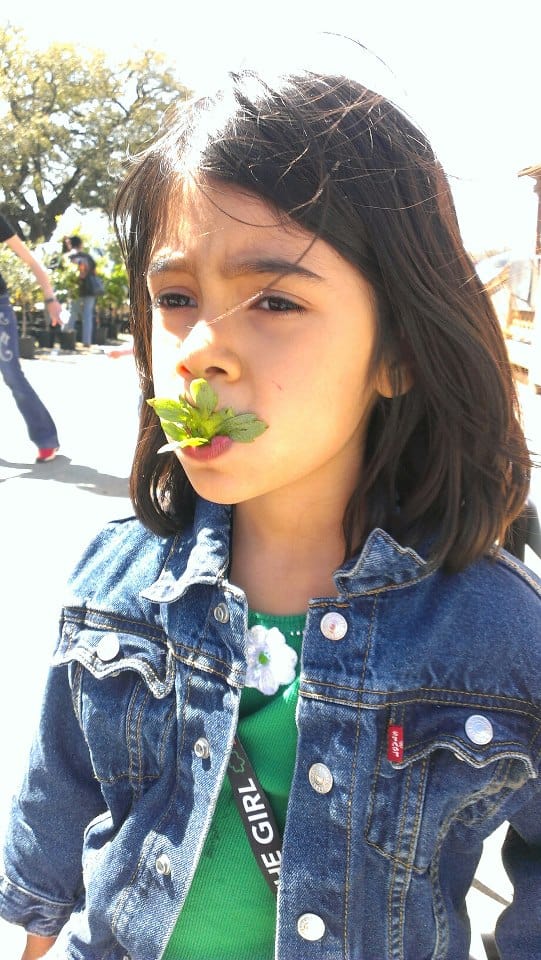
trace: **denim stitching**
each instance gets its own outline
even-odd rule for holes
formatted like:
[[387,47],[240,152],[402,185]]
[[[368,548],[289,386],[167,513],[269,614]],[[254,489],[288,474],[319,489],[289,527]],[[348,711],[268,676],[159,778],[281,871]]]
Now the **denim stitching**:
[[3,877],[11,887],[23,894],[27,897],[38,903],[43,903],[62,908],[69,907],[73,910],[74,901],[57,901],[39,894],[37,894],[30,890],[28,890],[10,879],[6,873],[2,873]]
[[[147,688],[142,701],[139,706],[136,723],[136,737],[137,751],[138,773],[137,772],[139,792],[141,788],[141,778],[143,774],[144,767],[143,758],[142,737],[141,732],[145,714],[145,708],[151,696]],[[158,775],[162,772],[157,770]]]
[[[142,870],[146,863],[146,856],[144,852],[144,845],[130,879],[125,888],[119,895],[117,907],[112,917],[111,926],[112,931],[116,933],[118,918],[122,913],[138,874]],[[185,736],[186,722],[186,707],[189,703],[190,683],[190,678],[188,678],[186,686],[186,694],[182,714],[182,723],[179,725],[182,731],[177,753],[177,755],[180,759]],[[154,834],[157,834],[160,827],[168,817],[175,801],[176,790],[170,798],[169,805],[160,817],[154,829]],[[176,784],[179,780],[177,766]],[[147,839],[150,834],[151,828],[149,824],[149,830],[147,834]],[[153,845],[149,844],[149,851]]]
[[242,676],[236,669],[231,668],[226,672],[215,669],[212,666],[200,663],[195,663],[192,659],[186,658],[176,653],[172,653],[173,657],[180,662],[193,669],[219,677],[237,688],[243,687]]
[[79,725],[84,734],[82,719],[82,673],[84,668],[80,663],[76,661],[70,677],[68,674],[71,690],[71,697],[73,709]]
[[367,818],[365,830],[365,838],[370,845],[377,846],[368,839],[368,835],[371,828],[373,819],[375,802],[375,786],[379,779],[383,758],[383,745],[382,743],[378,754],[372,780],[372,785],[368,802]]
[[164,722],[159,755],[160,772],[163,769],[167,744],[167,740],[169,736],[170,730],[175,718],[174,703],[168,712]]
[[529,570],[520,567],[512,557],[500,554],[498,556],[498,561],[515,572],[521,580],[525,581],[528,585],[532,587],[537,594],[541,596],[541,589],[536,581],[531,576]]
[[[132,714],[134,707],[134,701],[138,691],[141,687],[142,682],[140,678],[136,683],[132,692],[128,706],[126,717],[125,725],[126,743],[128,755],[128,766],[127,775],[132,787],[135,788],[133,772],[133,751],[131,742]],[[134,789],[134,792],[137,796],[137,791]]]
[[432,886],[432,896],[436,938],[432,960],[445,960],[448,953],[449,937],[450,933],[446,910],[439,880],[439,862],[443,840],[440,846],[435,849],[434,857],[429,869],[429,875]]
[[[467,691],[457,688],[436,687],[437,694],[449,693],[467,698],[476,697],[491,700],[495,699],[507,701],[511,703],[515,702],[521,705],[531,701],[526,701],[521,698],[505,694],[488,694],[484,691]],[[362,694],[387,696],[394,691],[382,690],[375,688],[364,688],[347,684],[337,683],[330,681],[322,681],[305,675],[302,680],[315,686],[323,686],[341,690],[348,690]],[[418,698],[418,702],[428,702],[433,699],[434,687],[426,688],[421,686],[410,690],[403,691],[403,693],[422,693],[428,695]],[[451,703],[460,703],[460,701],[443,701]],[[532,702],[533,707],[537,705]]]
[[344,953],[347,958],[348,955],[349,943],[348,933],[349,911],[350,881],[351,854],[352,836],[352,819],[354,788],[356,777],[358,754],[360,739],[361,715],[360,711],[357,711],[355,730],[355,735],[351,768],[351,774],[350,789],[348,798],[346,828],[346,851],[344,905],[345,903],[343,932],[344,942]]
[[[394,860],[389,885],[387,900],[387,924],[389,943],[392,954],[394,954],[394,935],[393,912],[393,902],[396,878],[398,867],[401,862],[400,860]],[[401,817],[396,845],[396,849],[400,851],[400,843],[406,819],[407,798],[409,793],[411,777],[412,777],[412,767],[408,771],[407,781],[403,791]],[[374,790],[376,785],[374,782]]]
[[[349,894],[350,887],[349,882],[349,875],[351,860],[352,826],[352,814],[354,785],[360,739],[361,713],[358,709],[355,730],[355,737],[352,764],[352,770],[351,785],[348,800],[348,810],[346,834],[346,875],[345,898],[344,927],[344,950],[347,957],[348,945]],[[371,648],[376,607],[376,600],[372,606],[372,613],[368,630],[366,648],[361,675],[361,684],[364,680],[370,648]]]
[[91,608],[64,608],[62,622],[66,624],[71,624],[75,627],[86,627],[96,630],[104,629],[113,632],[130,632],[137,636],[153,639],[165,644],[167,638],[163,628],[154,626],[147,621],[133,619],[117,615],[107,610],[102,611]]
[[[398,960],[404,960],[405,902],[409,885],[409,878],[414,868],[414,858],[416,846],[419,835],[423,809],[423,801],[427,776],[428,765],[424,761],[419,771],[419,779],[415,804],[415,811],[412,827],[409,833],[409,847],[406,857],[394,860],[388,899],[389,919],[389,932],[392,949]],[[403,817],[396,843],[396,849],[400,850],[403,835],[407,835],[406,826],[409,813],[409,800],[411,792],[411,782],[413,778],[413,768],[411,768],[411,774],[404,790],[403,809]],[[394,922],[393,901],[395,890],[399,899],[398,924]]]
[[[148,688],[140,680],[136,684],[131,696],[126,719],[126,735],[129,761],[128,774],[133,787],[135,797],[139,797],[141,792],[143,770],[140,729],[144,709],[150,695]],[[135,727],[135,736],[133,736],[132,727]],[[140,698],[141,692],[143,695],[141,702]],[[135,713],[135,719],[132,718]]]
[[[406,704],[439,704],[460,707],[466,705],[457,701],[435,698],[415,698],[405,699],[401,697],[378,703],[370,703],[365,700],[356,700],[322,695],[299,687],[299,696],[310,699],[352,707],[361,707],[368,710],[383,710],[390,706]],[[489,709],[493,711],[508,713],[520,716],[525,716],[539,723],[539,715],[532,710],[513,708],[505,706],[497,706],[475,701],[469,704],[470,708]],[[396,692],[389,692],[389,696],[393,697]],[[369,693],[372,691],[364,691]]]
[[[141,657],[130,656],[125,659],[104,665],[102,669],[97,669],[96,665],[100,663],[95,650],[88,650],[84,645],[78,645],[76,649],[76,660],[88,669],[89,673],[98,681],[119,675],[120,673],[133,672],[143,677],[151,689],[155,685],[167,691],[174,672],[171,662],[166,661],[165,677],[163,680],[155,670],[147,661]],[[165,694],[161,697],[156,693],[157,699],[161,699]]]
[[[469,825],[481,823],[491,818],[505,803],[509,797],[524,785],[524,781],[518,783],[510,778],[512,766],[510,759],[496,764],[490,781],[483,790],[479,790],[469,798],[469,802],[465,803],[457,810],[453,820]],[[469,820],[463,818],[465,813],[471,806],[472,810]],[[477,814],[472,809],[476,807],[478,808]]]
[[311,600],[309,604],[309,610],[319,611],[324,610],[344,609],[348,610],[350,608],[351,604],[349,600],[329,600],[320,599],[316,600]]

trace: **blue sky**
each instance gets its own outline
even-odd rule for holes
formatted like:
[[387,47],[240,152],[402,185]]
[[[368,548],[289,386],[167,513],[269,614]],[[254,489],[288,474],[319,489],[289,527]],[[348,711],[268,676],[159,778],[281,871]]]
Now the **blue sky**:
[[104,49],[119,60],[146,46],[163,51],[177,66],[178,75],[190,86],[210,86],[219,72],[246,61],[278,66],[293,55],[308,61],[320,30],[342,33],[361,41],[388,65],[383,69],[375,57],[360,57],[353,44],[335,40],[331,63],[346,64],[356,75],[399,101],[429,136],[450,177],[465,243],[472,251],[508,246],[525,253],[533,252],[537,203],[532,178],[517,176],[519,169],[541,162],[540,87],[541,1],[518,0],[506,5],[487,0],[456,0],[452,3],[421,0],[364,3],[360,0],[275,0],[264,4],[250,0],[211,0],[175,6],[174,0],[154,0],[148,8],[95,0],[84,8],[63,0],[48,4],[34,0],[19,0],[10,13],[10,22],[22,27],[33,45],[46,45],[55,40]]

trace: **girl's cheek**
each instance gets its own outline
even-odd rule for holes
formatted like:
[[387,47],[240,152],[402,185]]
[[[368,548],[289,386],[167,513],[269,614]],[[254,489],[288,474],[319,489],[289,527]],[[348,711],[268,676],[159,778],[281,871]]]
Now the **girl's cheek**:
[[152,370],[156,396],[167,396],[171,394],[173,384],[178,381],[178,375],[177,366],[179,362],[180,344],[178,336],[164,329],[162,325],[158,323],[153,325],[152,336]]

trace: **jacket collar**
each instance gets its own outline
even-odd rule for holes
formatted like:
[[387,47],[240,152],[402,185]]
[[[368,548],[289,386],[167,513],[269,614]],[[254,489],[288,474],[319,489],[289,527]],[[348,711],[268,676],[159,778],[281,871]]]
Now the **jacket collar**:
[[[190,585],[197,583],[215,585],[226,580],[230,559],[229,554],[232,508],[198,498],[192,528],[173,540],[165,563],[156,581],[141,591],[141,596],[154,602],[170,603],[181,597]],[[360,554],[350,560],[335,572],[334,579],[339,594],[346,597],[375,592],[390,587],[404,585],[427,575],[434,568],[417,552],[409,547],[403,547],[382,529],[376,528],[371,532]],[[234,585],[228,585],[231,592],[236,592]]]

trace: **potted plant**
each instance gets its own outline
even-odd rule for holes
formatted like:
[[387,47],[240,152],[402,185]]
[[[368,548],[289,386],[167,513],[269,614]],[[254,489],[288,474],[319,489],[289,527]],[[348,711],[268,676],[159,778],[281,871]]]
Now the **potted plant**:
[[24,300],[21,304],[21,333],[19,337],[19,354],[22,359],[33,359],[35,355],[35,350],[36,342],[34,336],[27,333],[27,309]]
[[28,315],[43,296],[42,292],[28,268],[18,257],[14,257],[9,250],[0,249],[0,270],[6,282],[11,302],[16,312],[21,318],[19,338],[19,356],[24,359],[32,359],[35,354],[35,340],[28,330]]

